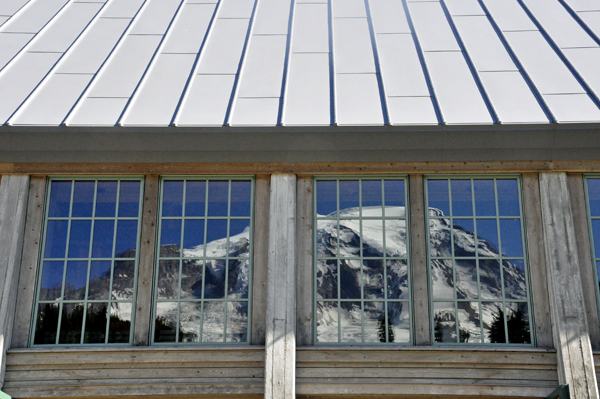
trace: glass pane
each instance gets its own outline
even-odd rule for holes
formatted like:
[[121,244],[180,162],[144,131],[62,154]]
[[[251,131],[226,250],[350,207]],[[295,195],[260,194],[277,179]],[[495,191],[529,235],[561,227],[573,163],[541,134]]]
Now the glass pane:
[[[191,298],[198,299],[202,298],[203,280],[203,271],[204,263],[200,260],[183,260],[182,267],[181,288],[180,297],[183,299],[189,299]],[[172,277],[171,276],[170,284],[171,282],[170,296],[165,296],[165,298],[176,298],[177,294],[177,279]],[[169,267],[174,268],[175,266],[166,265],[165,267]],[[167,261],[168,262],[175,262],[178,266],[178,261]],[[162,263],[166,261],[159,262],[163,268]],[[177,277],[178,269],[175,275]]]
[[[179,260],[161,260],[159,263],[158,278],[157,282],[158,286],[158,290],[156,294],[159,299],[176,299],[179,291]],[[202,282],[201,278],[202,271],[200,271],[200,292],[202,288],[201,286]]]
[[345,299],[361,299],[361,263],[360,259],[352,259],[350,260],[340,260],[339,267],[340,265],[340,298]]
[[64,265],[64,261],[46,261],[43,265],[42,279],[40,289],[39,300],[58,300],[61,298],[62,290]]
[[[385,198],[385,207],[405,207],[405,182],[402,180],[387,180],[384,182]],[[388,212],[386,208],[386,216]]]
[[382,217],[382,212],[383,198],[382,184],[381,180],[364,180],[361,182],[362,186],[362,208],[363,216],[372,217]]
[[120,185],[119,202],[119,211],[118,213],[119,217],[138,217],[139,212],[140,194],[140,181],[121,181]]
[[135,278],[135,260],[129,260],[127,261],[115,261],[115,265],[114,270],[113,277],[112,300],[129,300],[133,299],[133,293]]
[[84,309],[84,305],[80,303],[75,304],[73,303],[64,303],[63,305],[60,331],[59,344],[81,344],[81,337]]
[[366,257],[382,257],[384,253],[383,232],[383,220],[362,220],[363,256]]
[[317,330],[317,342],[321,343],[324,342],[338,342],[338,302],[317,302],[316,308],[317,312],[316,328]]
[[523,260],[503,260],[503,276],[505,287],[505,297],[508,299],[520,299],[527,300],[527,289],[525,269],[525,265]]
[[[352,219],[350,220],[339,220],[339,256],[350,257],[355,257],[360,256],[360,219]],[[381,221],[379,221],[380,225]]]
[[531,337],[529,321],[529,313],[528,304],[523,302],[506,304],[507,316],[508,341],[512,344],[527,344],[531,343]]
[[483,302],[481,305],[483,315],[482,317],[484,333],[484,342],[489,343],[506,343],[506,339],[504,321],[505,323],[504,316],[503,305],[499,302]]
[[434,302],[433,306],[434,318],[434,336],[435,342],[444,343],[457,343],[456,328],[456,322],[454,302]]
[[403,343],[410,343],[410,327],[411,323],[410,318],[410,308],[407,302],[388,302],[387,306],[388,310],[388,342]]
[[592,179],[587,179],[587,183],[589,204],[590,214],[592,217],[596,216],[600,216],[600,179],[596,178]]
[[408,266],[406,260],[386,260],[387,274],[387,281],[388,299],[409,299],[408,273]]
[[183,181],[163,181],[163,191],[162,214],[163,217],[170,216],[182,216],[183,198]]
[[200,332],[202,316],[202,303],[198,302],[182,302],[180,305],[179,334],[179,342],[187,343],[194,342],[200,342]]
[[84,338],[84,343],[90,344],[105,343],[106,334],[107,312],[107,303],[88,303],[87,306],[86,320]]
[[450,219],[429,219],[429,232],[430,254],[433,257],[447,257],[452,256],[452,252],[450,234]]
[[500,179],[496,181],[498,197],[498,207],[500,216],[520,216],[519,197],[517,181],[516,179],[504,180],[506,179]]
[[225,302],[205,302],[204,304],[202,334],[202,342],[224,342],[224,332],[225,324],[224,326],[225,314]]
[[68,228],[68,221],[64,220],[58,221],[48,221],[46,229],[46,234],[45,251],[44,258],[64,258],[65,254]]
[[448,184],[448,180],[427,180],[427,193],[428,201],[430,212],[433,211],[433,214],[437,216],[450,216],[450,214]]
[[388,342],[387,338],[388,334],[393,338],[393,333],[390,325],[386,326],[385,310],[385,306],[384,302],[364,302],[364,342],[371,343],[375,343],[379,342],[383,343]]
[[128,258],[135,258],[137,245],[137,220],[119,220],[117,223],[117,234],[115,246],[115,257]]
[[478,216],[496,216],[496,210],[494,186],[494,180],[477,180],[479,179],[473,181],[474,185],[475,207],[477,217]]
[[477,269],[476,260],[456,259],[455,264],[456,297],[459,299],[477,299],[479,296],[478,292]]
[[363,279],[364,299],[384,299],[384,262],[381,258],[376,260],[363,260]]
[[131,303],[112,303],[111,306],[110,313],[109,336],[108,343],[130,343],[130,337],[132,314],[132,307]]
[[157,302],[155,323],[154,342],[160,343],[163,342],[176,342],[177,311],[177,302]]
[[337,235],[337,222],[334,220],[318,220],[317,223],[316,241],[317,249],[317,257],[336,257],[338,244]]
[[69,261],[67,264],[67,270],[65,288],[64,299],[69,300],[84,300],[85,296],[88,268],[88,261]]
[[391,257],[407,257],[407,243],[406,220],[388,220],[390,219],[384,221],[385,225],[386,256]]
[[229,247],[228,252],[230,257],[249,257],[250,249],[250,219],[242,219],[240,220],[230,220],[230,230]]
[[226,257],[227,231],[227,219],[212,219],[207,221],[206,257]]
[[452,210],[453,216],[472,216],[473,214],[472,196],[471,185],[471,180],[451,180],[452,204]]
[[457,304],[459,328],[459,343],[481,343],[482,341],[480,325],[479,306],[479,302],[458,302]]
[[114,220],[96,220],[94,224],[94,235],[92,249],[92,258],[108,258],[112,257],[113,252]]
[[228,216],[229,185],[229,181],[209,181],[208,202],[208,216]]
[[359,181],[354,181],[341,180],[339,183],[339,199],[340,207],[339,212],[341,217],[349,212],[357,216],[358,210],[354,208],[359,208]]
[[188,257],[204,257],[204,244],[205,224],[205,220],[189,219],[184,221],[184,239],[183,256]]
[[74,188],[73,198],[72,217],[91,217],[93,214],[93,205],[95,190],[95,181],[76,181]]
[[38,308],[36,327],[34,340],[34,344],[36,345],[55,344],[57,335],[59,311],[59,303],[51,303],[49,304],[40,304]]
[[207,260],[205,266],[205,281],[204,298],[209,299],[219,299],[224,298],[225,284],[225,279],[226,261],[219,259],[217,260]]
[[206,188],[206,181],[186,181],[186,192],[185,215],[188,217],[200,217],[205,216]]
[[480,284],[480,294],[482,299],[501,299],[502,295],[500,271],[500,262],[494,259],[486,260],[480,259],[479,262]]
[[340,317],[341,342],[353,343],[358,342],[362,342],[362,317],[361,302],[341,302]]
[[91,261],[90,278],[88,294],[88,299],[93,300],[108,300],[109,296],[109,290],[111,274],[111,261]]
[[178,219],[174,220],[165,219],[161,221],[161,228],[160,251],[160,257],[179,257],[179,250],[181,246],[181,225],[182,221]]
[[87,258],[89,255],[89,251],[91,228],[91,221],[73,220],[71,223],[68,258]]
[[490,257],[495,257],[499,255],[498,234],[498,228],[496,219],[480,219],[476,220],[477,226],[478,250],[479,256]]
[[227,327],[226,342],[247,342],[248,316],[248,302],[244,301],[238,302],[227,302]]
[[459,257],[475,257],[475,243],[473,231],[474,231],[474,223],[472,219],[453,219],[453,224],[454,256]]
[[317,187],[317,217],[330,215],[337,212],[337,181],[317,181],[316,185]]
[[317,260],[316,282],[317,296],[318,299],[332,299],[338,297],[338,289],[337,260]]
[[431,261],[431,271],[432,293],[432,297],[436,299],[453,299],[455,293],[454,289],[453,268],[451,260],[444,260],[436,259]]
[[500,224],[502,255],[509,257],[523,257],[523,248],[521,232],[521,224],[519,219],[501,219]]
[[228,278],[228,293],[227,295],[228,299],[248,299],[249,278],[250,274],[249,267],[249,260],[236,260],[230,259],[228,262],[229,271]]
[[249,217],[251,209],[251,181],[231,181],[231,207],[230,216],[245,216]]
[[115,217],[116,211],[116,201],[118,182],[116,181],[100,181],[99,180],[97,190],[96,208],[95,217]]
[[595,219],[597,220],[592,220],[592,227],[594,246],[595,256],[600,259],[600,219]]
[[69,181],[53,181],[50,188],[51,192],[50,197],[48,215],[50,217],[69,217],[72,183]]

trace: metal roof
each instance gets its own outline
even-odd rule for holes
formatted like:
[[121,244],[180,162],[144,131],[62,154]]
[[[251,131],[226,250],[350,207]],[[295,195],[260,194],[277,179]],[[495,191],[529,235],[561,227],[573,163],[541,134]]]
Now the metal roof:
[[318,126],[341,125],[353,126],[458,124],[462,125],[600,122],[600,0],[165,0],[0,0],[0,125],[79,126]]

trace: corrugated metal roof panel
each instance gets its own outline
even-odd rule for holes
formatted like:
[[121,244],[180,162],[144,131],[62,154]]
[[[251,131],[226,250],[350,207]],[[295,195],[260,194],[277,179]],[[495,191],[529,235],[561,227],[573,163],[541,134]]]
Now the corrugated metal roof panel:
[[600,118],[600,9],[598,0],[111,0],[1,0],[0,5],[0,121],[11,124],[56,125],[64,122],[70,125],[214,126],[331,125],[432,124],[438,123],[461,124],[576,122],[597,122]]

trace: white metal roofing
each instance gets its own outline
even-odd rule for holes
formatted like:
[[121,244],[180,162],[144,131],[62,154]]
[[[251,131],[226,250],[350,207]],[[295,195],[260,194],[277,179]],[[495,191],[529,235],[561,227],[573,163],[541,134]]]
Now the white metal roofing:
[[600,0],[49,0],[0,0],[0,125],[83,126],[272,126],[468,124],[583,122],[600,122]]

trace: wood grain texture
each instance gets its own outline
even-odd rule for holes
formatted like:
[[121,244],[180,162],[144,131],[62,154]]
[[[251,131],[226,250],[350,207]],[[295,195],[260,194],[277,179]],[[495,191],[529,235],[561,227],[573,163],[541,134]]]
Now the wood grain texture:
[[0,390],[3,386],[6,363],[6,353],[11,344],[17,298],[19,278],[24,237],[28,198],[30,175],[4,175],[0,187]]
[[295,252],[296,220],[296,176],[289,174],[276,174],[271,176],[271,193],[270,204],[268,278],[265,359],[265,399],[295,399],[295,361],[296,339],[296,276],[295,264],[296,258]]
[[586,313],[591,344],[593,349],[600,349],[600,323],[597,302],[596,285],[597,283],[594,271],[595,266],[592,260],[592,255],[589,231],[589,226],[587,216],[587,209],[583,179],[582,174],[568,174],[567,177],[575,230],[575,237],[577,244],[578,255]]
[[559,378],[560,384],[569,384],[572,396],[576,398],[598,398],[598,388],[595,375],[584,300],[573,217],[566,173],[541,173],[539,177],[544,235],[546,240],[546,258],[549,280],[553,329],[555,346],[557,350]]
[[265,345],[267,294],[268,266],[269,221],[270,193],[270,175],[258,175],[255,180],[254,224],[253,243],[253,270],[252,293],[252,302],[251,343],[255,345]]
[[23,243],[23,254],[21,258],[21,271],[19,277],[19,291],[17,295],[17,303],[13,328],[11,348],[26,348],[29,341],[29,332],[31,325],[31,319],[34,300],[36,281],[39,260],[42,227],[44,218],[44,208],[46,189],[46,176],[32,176],[29,182],[29,198],[27,202],[27,217],[25,221],[25,233]]
[[296,340],[297,346],[303,346],[312,345],[313,317],[313,222],[313,181],[312,176],[299,176],[297,182],[297,219],[296,246],[297,294],[297,311]]
[[550,315],[550,305],[549,301],[547,272],[545,256],[545,241],[542,226],[541,206],[540,202],[539,181],[537,174],[524,174],[522,177],[524,212],[529,266],[532,302],[535,324],[535,334],[537,346],[543,348],[554,348],[552,329],[552,323]]
[[159,184],[159,177],[156,175],[149,175],[145,177],[144,186],[143,206],[141,226],[141,236],[137,287],[135,323],[134,328],[134,345],[139,346],[149,346],[150,336],[151,317],[153,297],[152,293],[153,287],[153,278],[155,267],[155,250]]

